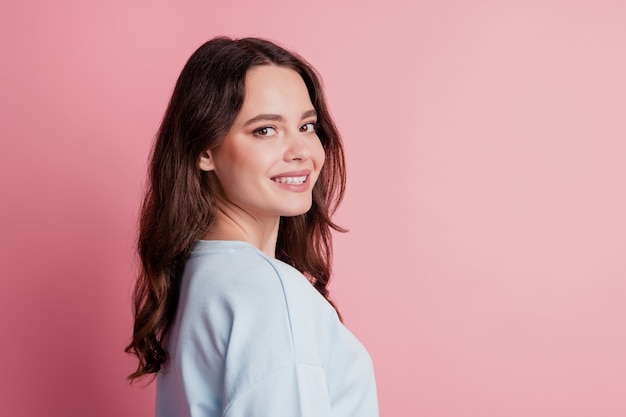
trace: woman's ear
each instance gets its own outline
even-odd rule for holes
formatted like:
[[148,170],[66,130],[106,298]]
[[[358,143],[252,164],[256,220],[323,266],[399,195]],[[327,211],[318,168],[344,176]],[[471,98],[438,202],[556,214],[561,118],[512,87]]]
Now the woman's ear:
[[199,168],[204,171],[211,171],[215,169],[212,156],[210,150],[205,150],[207,151],[202,152],[200,156],[199,164]]

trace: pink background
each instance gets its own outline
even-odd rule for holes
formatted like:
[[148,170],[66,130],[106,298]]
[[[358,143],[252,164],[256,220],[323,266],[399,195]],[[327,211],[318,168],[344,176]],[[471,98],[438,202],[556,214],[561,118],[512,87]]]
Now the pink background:
[[337,237],[335,295],[349,326],[370,350],[376,366],[381,416],[495,416],[626,416],[626,2],[620,1],[306,1],[73,1],[3,1],[0,7],[0,119],[2,142],[0,157],[0,416],[149,416],[153,412],[154,388],[129,387],[125,381],[133,362],[122,352],[131,331],[129,295],[134,273],[133,239],[148,150],[178,73],[193,50],[215,34],[264,36],[277,40],[307,57],[324,76],[331,107],[345,138],[349,167],[349,190],[338,220],[352,232]]

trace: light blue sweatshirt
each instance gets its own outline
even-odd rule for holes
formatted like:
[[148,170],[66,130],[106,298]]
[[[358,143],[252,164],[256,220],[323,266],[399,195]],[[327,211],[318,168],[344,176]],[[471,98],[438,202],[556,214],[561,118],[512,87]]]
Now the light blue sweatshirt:
[[238,241],[199,241],[194,248],[185,268],[176,318],[168,339],[169,359],[157,377],[156,417],[378,417],[378,410],[373,368],[369,355],[361,344],[339,320],[335,311],[302,274],[287,264],[267,256],[249,243]]

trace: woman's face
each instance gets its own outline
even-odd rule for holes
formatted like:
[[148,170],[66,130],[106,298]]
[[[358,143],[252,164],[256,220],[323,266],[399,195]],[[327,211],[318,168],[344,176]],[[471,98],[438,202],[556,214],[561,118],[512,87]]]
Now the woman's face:
[[317,118],[304,81],[298,73],[290,69],[272,65],[251,67],[246,76],[244,103],[229,132],[218,147],[202,154],[199,167],[206,171],[213,170],[222,188],[227,204],[258,219],[274,219],[280,216],[294,216],[308,212],[312,203],[312,190],[325,160],[324,150],[315,130]]

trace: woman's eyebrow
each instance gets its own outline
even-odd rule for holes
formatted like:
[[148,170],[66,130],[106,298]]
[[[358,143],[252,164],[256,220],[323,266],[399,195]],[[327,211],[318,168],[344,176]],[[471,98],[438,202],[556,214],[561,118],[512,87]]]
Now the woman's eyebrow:
[[[245,127],[258,122],[263,121],[277,121],[281,122],[285,119],[280,115],[276,114],[259,114],[246,121],[242,126]],[[317,113],[315,109],[311,109],[304,112],[301,117],[301,120],[311,117],[316,117]]]
[[310,109],[312,110],[305,111],[302,115],[301,119],[305,119],[311,117],[316,117],[317,115],[317,113],[315,109]]
[[255,116],[244,123],[243,126],[245,127],[257,122],[262,121],[282,121],[285,119],[281,116],[276,114],[260,114],[256,116]]

